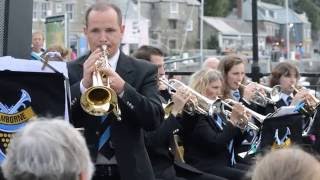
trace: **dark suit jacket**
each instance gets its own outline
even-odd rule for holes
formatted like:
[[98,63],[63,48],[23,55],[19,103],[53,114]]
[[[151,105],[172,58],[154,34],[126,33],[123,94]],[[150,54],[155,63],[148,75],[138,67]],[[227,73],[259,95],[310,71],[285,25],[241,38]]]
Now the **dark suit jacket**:
[[[111,140],[115,150],[115,155],[117,160],[118,166],[122,180],[150,180],[154,179],[152,170],[148,156],[144,145],[143,130],[154,130],[159,124],[163,116],[163,111],[160,100],[158,96],[157,83],[157,67],[147,62],[133,59],[120,52],[120,56],[118,62],[116,72],[125,80],[124,93],[120,99],[118,96],[118,101],[121,112],[122,121],[117,121],[113,114],[108,114],[108,121],[111,120]],[[83,64],[89,55],[86,55],[73,62],[68,63],[69,76],[70,80],[72,96],[72,123],[77,127],[85,127],[84,135],[93,160],[95,161],[97,156],[99,135],[99,129],[101,117],[91,116],[83,111],[79,102],[81,94],[80,89],[80,83],[83,73]]]
[[[242,136],[240,129],[233,126],[230,122],[225,121],[226,125],[224,126],[222,131],[219,129],[213,119],[206,116],[199,116],[199,119],[192,132],[185,133],[184,137],[185,157],[186,162],[201,170],[205,171],[209,168],[213,166],[229,166],[230,160],[230,154],[227,149],[227,146],[230,140],[234,139],[234,145],[237,146],[240,142],[241,144]],[[220,117],[223,118],[222,114]]]
[[189,165],[185,163],[175,161],[173,153],[169,151],[169,147],[173,148],[172,144],[173,140],[173,132],[178,129],[183,131],[183,123],[189,120],[184,116],[186,118],[178,117],[177,118],[170,116],[165,120],[163,121],[158,129],[152,132],[146,132],[145,139],[146,137],[146,143],[147,149],[152,165],[156,178],[165,179],[179,179],[177,176],[176,169],[178,169],[182,172],[186,172],[185,175],[181,175],[184,177],[188,175],[194,176],[199,175],[204,173]]

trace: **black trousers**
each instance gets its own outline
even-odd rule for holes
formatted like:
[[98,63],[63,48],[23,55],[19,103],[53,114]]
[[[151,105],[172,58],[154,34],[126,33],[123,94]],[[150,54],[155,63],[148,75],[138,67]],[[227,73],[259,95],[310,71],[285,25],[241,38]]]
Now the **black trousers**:
[[95,167],[96,169],[93,177],[92,180],[120,180],[120,173],[119,173],[117,165],[95,165]]

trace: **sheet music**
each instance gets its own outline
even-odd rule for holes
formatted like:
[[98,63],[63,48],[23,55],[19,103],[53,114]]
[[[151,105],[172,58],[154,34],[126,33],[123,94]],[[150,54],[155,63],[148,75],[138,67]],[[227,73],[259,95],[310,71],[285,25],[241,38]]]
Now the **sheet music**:
[[[54,71],[48,67],[46,66],[42,71],[43,64],[41,61],[37,60],[17,59],[10,56],[3,56],[5,57],[0,57],[0,71],[7,70],[13,71],[32,72],[37,72],[54,73]],[[58,71],[63,74],[67,79],[68,77],[68,72],[66,62],[58,61],[49,61],[48,63]]]
[[276,111],[267,117],[278,117],[286,115],[297,114],[299,113],[296,111],[296,107],[294,106],[283,106],[281,107]]

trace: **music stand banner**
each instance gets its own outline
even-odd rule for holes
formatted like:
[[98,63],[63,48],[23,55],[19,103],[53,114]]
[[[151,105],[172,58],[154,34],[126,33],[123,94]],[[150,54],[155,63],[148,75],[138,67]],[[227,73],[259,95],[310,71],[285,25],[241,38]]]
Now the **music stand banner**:
[[[61,117],[68,121],[68,116],[66,116],[66,110],[67,103],[66,99],[65,76],[60,73],[36,72],[13,71],[5,70],[0,72],[0,81],[1,85],[0,94],[0,165],[5,158],[6,150],[10,142],[12,135],[20,129],[25,126],[27,122],[36,117]],[[26,60],[26,63],[30,65],[29,62],[35,62],[33,61]],[[2,67],[0,62],[0,67]]]

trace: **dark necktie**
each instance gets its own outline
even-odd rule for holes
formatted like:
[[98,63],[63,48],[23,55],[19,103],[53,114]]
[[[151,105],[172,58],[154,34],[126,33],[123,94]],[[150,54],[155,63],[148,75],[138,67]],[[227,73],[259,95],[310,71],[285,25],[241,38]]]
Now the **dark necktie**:
[[227,146],[228,151],[231,156],[230,158],[230,162],[231,166],[234,166],[236,163],[235,157],[234,146],[234,140],[232,140],[234,139],[230,140],[229,144]]
[[215,120],[214,118],[214,123],[217,125],[220,130],[223,130],[223,127],[225,124],[222,119],[219,115],[220,114],[217,114]]
[[292,101],[292,97],[290,96],[288,96],[287,100],[287,104],[289,107]]
[[110,130],[111,132],[110,122],[107,117],[104,116],[103,118],[102,116],[100,134],[98,148],[99,152],[106,157],[106,158],[111,159],[114,154],[114,150],[112,146],[111,148]]

